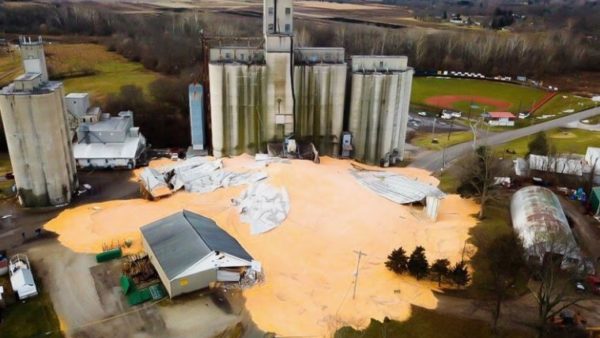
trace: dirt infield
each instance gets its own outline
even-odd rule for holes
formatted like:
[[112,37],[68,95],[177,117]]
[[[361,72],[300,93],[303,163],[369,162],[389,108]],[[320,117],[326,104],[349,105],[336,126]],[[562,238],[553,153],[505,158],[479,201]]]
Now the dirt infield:
[[434,96],[426,98],[424,102],[428,105],[442,108],[453,109],[455,108],[454,104],[461,102],[470,102],[482,105],[492,106],[496,110],[506,110],[510,108],[512,104],[509,102],[502,100],[479,96],[461,95],[442,95],[440,96]]

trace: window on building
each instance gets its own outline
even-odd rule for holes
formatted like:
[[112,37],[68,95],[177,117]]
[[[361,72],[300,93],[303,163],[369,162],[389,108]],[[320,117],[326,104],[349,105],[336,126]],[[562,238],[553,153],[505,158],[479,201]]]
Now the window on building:
[[285,31],[286,33],[290,33],[291,27],[291,25],[289,24],[285,24]]
[[268,24],[268,29],[269,31],[273,31],[274,24],[273,26],[272,22],[271,24]]
[[231,54],[230,53],[226,53],[225,56],[226,59],[230,59],[231,58]]
[[245,58],[244,54],[240,54],[240,59],[242,60],[246,59]]
[[286,15],[290,15],[291,13],[291,9],[290,7],[286,7],[285,9],[285,13]]
[[383,68],[384,66],[384,62],[382,61],[380,61],[380,68]]
[[274,13],[274,9],[273,7],[269,7],[268,9],[268,13],[269,15],[273,15]]

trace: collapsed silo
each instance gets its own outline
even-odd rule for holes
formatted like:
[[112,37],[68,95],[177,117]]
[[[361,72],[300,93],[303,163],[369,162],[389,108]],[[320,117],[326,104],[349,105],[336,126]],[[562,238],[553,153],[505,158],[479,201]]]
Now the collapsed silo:
[[563,265],[575,263],[580,260],[580,252],[564,212],[556,195],[549,189],[537,186],[529,186],[519,190],[512,196],[510,208],[513,227],[521,240],[528,256],[541,262],[548,253],[563,255]]
[[350,106],[349,129],[353,136],[354,154],[355,159],[368,163],[377,164],[387,164],[404,158],[404,153],[413,71],[407,64],[407,58],[403,56],[352,56],[352,85]]
[[61,82],[47,81],[42,40],[33,41],[21,38],[20,44],[27,52],[22,54],[24,66],[26,73],[18,77],[0,92],[0,110],[19,199],[22,205],[28,207],[57,206],[69,203],[73,192],[78,186],[74,157],[68,131],[67,113],[64,101],[64,90]]

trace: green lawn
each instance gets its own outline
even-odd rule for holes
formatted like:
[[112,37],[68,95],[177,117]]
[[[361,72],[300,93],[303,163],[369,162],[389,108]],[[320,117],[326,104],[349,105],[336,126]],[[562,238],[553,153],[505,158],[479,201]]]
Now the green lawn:
[[440,338],[438,337],[451,338],[462,338],[466,337],[489,338],[494,337],[529,338],[534,336],[530,333],[514,330],[502,330],[494,335],[489,324],[483,321],[442,314],[416,306],[412,306],[412,313],[410,318],[405,321],[385,320],[383,323],[376,320],[372,319],[368,327],[362,330],[357,330],[348,326],[338,329],[334,335],[334,338],[386,338],[397,337]]
[[142,88],[147,94],[149,84],[158,78],[159,74],[145,69],[141,64],[129,61],[123,57],[115,53],[107,51],[104,46],[95,44],[87,43],[83,44],[52,44],[45,47],[48,63],[51,73],[60,76],[64,74],[76,74],[83,71],[94,71],[94,75],[68,77],[62,80],[65,86],[66,92],[87,92],[91,94],[93,99],[100,100],[110,93],[117,93],[123,85],[135,85]]
[[561,115],[566,115],[593,107],[595,103],[591,99],[575,95],[569,94],[558,94],[545,104],[539,109],[535,111],[534,117],[538,117],[544,115],[556,115],[557,117]]
[[[534,103],[541,99],[547,93],[539,89],[512,84],[483,80],[467,79],[426,77],[415,77],[413,80],[411,103],[417,106],[427,106],[426,99],[433,96],[448,95],[459,95],[480,96],[497,100],[505,101],[510,104],[509,111],[516,112],[519,110],[527,110]],[[480,113],[484,111],[496,110],[496,106],[483,104],[475,104],[479,107],[472,110],[473,114]],[[472,102],[466,101],[456,103],[453,107],[458,110],[468,113]]]
[[581,121],[585,121],[584,123],[591,125],[600,124],[600,114],[598,115]]
[[[578,129],[557,128],[546,131],[549,142],[556,147],[556,151],[559,153],[564,153],[585,154],[586,150],[588,146],[600,146],[600,132],[589,131]],[[496,147],[500,152],[506,149],[514,150],[517,156],[525,156],[528,152],[528,143],[535,137],[535,133],[526,137],[520,138]]]
[[10,282],[7,275],[0,277],[0,285],[3,285],[6,295],[7,307],[2,313],[2,323],[0,323],[0,337],[21,338],[42,337],[59,338],[64,336],[60,331],[60,324],[55,312],[49,295],[40,288],[40,282],[36,281],[38,287],[39,295],[25,301],[15,301],[15,296],[11,291]]
[[[435,150],[439,150],[445,147],[452,146],[452,145],[467,142],[473,140],[472,131],[459,131],[457,132],[452,132],[449,137],[447,133],[435,133],[437,134],[427,133],[419,134],[412,139],[411,142],[412,144],[423,148]],[[438,143],[432,143],[433,138],[437,138]]]

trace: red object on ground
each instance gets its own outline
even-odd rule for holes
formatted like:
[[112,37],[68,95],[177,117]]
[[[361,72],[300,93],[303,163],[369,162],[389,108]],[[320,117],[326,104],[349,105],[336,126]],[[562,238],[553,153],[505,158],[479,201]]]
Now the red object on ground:
[[496,119],[505,118],[514,119],[516,118],[515,115],[509,112],[489,112],[488,114],[490,118],[498,118]]
[[535,103],[534,104],[531,109],[530,113],[533,113],[540,108],[555,96],[559,93],[556,92],[552,92],[548,93],[541,99]]

